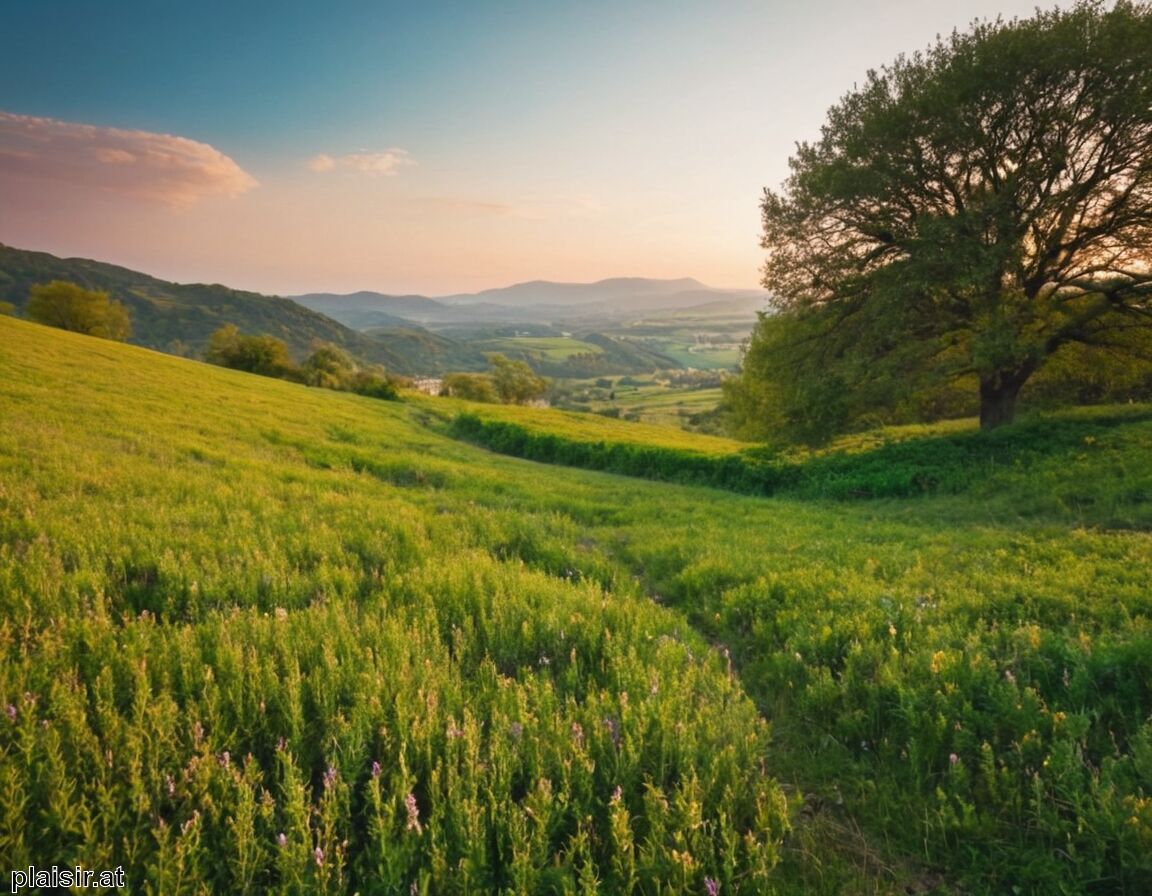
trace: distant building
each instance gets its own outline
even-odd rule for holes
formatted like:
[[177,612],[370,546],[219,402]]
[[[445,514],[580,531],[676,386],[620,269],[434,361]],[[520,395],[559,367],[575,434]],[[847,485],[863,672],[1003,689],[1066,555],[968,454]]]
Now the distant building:
[[435,396],[440,394],[442,386],[442,379],[430,377],[416,377],[412,379],[412,388],[419,392]]

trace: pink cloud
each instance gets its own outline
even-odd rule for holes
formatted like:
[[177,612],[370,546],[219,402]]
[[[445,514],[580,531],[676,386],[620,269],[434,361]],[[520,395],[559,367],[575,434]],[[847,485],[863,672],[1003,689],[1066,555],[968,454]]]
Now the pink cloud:
[[390,148],[380,152],[371,152],[363,151],[336,157],[321,153],[315,156],[309,161],[308,166],[312,171],[321,173],[333,170],[338,167],[348,168],[365,174],[395,176],[401,168],[417,164],[407,151],[399,148]]
[[184,208],[210,196],[235,197],[259,185],[256,180],[226,155],[208,144],[177,136],[60,121],[51,119],[0,112],[0,178],[41,178]]

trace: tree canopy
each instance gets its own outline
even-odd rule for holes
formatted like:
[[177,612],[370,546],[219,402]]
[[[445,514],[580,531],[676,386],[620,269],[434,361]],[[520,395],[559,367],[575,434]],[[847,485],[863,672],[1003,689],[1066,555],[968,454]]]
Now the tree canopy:
[[[805,398],[825,403],[808,411],[843,421],[852,408],[889,407],[913,390],[964,377],[978,388],[981,427],[990,428],[1012,421],[1020,388],[1068,345],[1129,349],[1150,343],[1131,334],[1152,324],[1152,7],[1120,0],[1110,9],[1097,0],[1083,0],[1070,9],[1041,12],[1026,20],[979,22],[874,72],[830,110],[819,141],[799,145],[782,192],[764,191],[764,285],[772,292],[775,314],[763,315],[742,377],[775,377],[776,396],[799,414]],[[757,412],[746,388],[744,414]]]
[[442,394],[479,402],[514,404],[525,404],[543,397],[551,386],[549,379],[540,376],[524,361],[510,359],[499,353],[486,354],[491,368],[487,373],[453,373],[443,377]]
[[131,324],[129,312],[123,304],[111,298],[107,292],[86,289],[74,283],[55,279],[49,283],[32,286],[26,310],[27,318],[35,322],[71,331],[124,342],[131,334]]
[[270,335],[244,335],[235,325],[226,324],[212,334],[204,356],[207,362],[230,368],[271,377],[286,377],[295,367],[285,342]]

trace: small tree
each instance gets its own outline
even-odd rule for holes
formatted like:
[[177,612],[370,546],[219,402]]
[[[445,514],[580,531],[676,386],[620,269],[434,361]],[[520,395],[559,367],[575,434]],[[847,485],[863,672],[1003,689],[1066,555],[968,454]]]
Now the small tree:
[[1068,345],[1124,347],[1126,330],[1148,326],[1152,317],[1152,6],[1120,0],[1109,10],[1101,0],[1083,0],[1067,11],[1040,12],[1028,20],[983,22],[867,76],[866,82],[830,110],[819,142],[799,145],[783,193],[764,192],[764,248],[769,250],[763,283],[775,296],[776,310],[802,321],[779,369],[788,383],[840,379],[858,409],[864,401],[891,402],[900,390],[960,377],[970,378],[978,394],[981,426],[988,429],[1012,421],[1020,389],[1055,355]]
[[496,403],[500,400],[491,375],[480,373],[453,373],[445,376],[442,381],[440,394],[472,401],[490,403]]
[[487,356],[491,366],[491,377],[496,391],[502,402],[510,404],[523,404],[542,397],[546,394],[550,384],[548,380],[536,374],[526,362],[518,360],[512,360],[499,353],[494,353]]
[[304,362],[301,369],[305,382],[310,385],[333,389],[346,389],[356,370],[356,365],[346,352],[334,344],[326,342],[319,342],[313,344],[313,352]]
[[211,335],[204,359],[217,365],[271,377],[290,378],[296,371],[286,344],[280,339],[267,335],[249,336],[241,334],[235,325],[225,324]]
[[121,303],[112,299],[107,292],[85,289],[77,284],[65,281],[56,280],[31,287],[26,313],[29,320],[58,328],[117,341],[126,341],[132,332],[128,309]]

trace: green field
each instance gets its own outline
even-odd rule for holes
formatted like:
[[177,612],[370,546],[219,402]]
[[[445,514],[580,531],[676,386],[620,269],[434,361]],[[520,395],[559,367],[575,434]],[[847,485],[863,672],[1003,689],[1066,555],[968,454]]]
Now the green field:
[[614,390],[615,398],[609,401],[589,402],[594,412],[616,407],[626,419],[635,419],[641,422],[668,426],[681,427],[690,416],[715,410],[722,400],[721,388],[675,389],[659,386],[647,386],[631,389],[618,387]]
[[[1137,894],[1152,888],[1152,407],[1066,413],[984,439],[967,424],[874,436],[817,456],[792,456],[793,491],[771,499],[535,463],[477,449],[445,434],[454,416],[479,408],[441,398],[385,403],[252,376],[0,318],[0,847],[5,866],[123,867],[133,893],[740,893]],[[542,410],[487,407],[482,413],[547,436],[721,462],[747,446],[641,424]],[[938,486],[915,493],[858,483],[913,483],[936,463]]]
[[604,351],[600,346],[571,337],[555,336],[519,336],[515,337],[492,338],[474,341],[473,347],[485,352],[511,353],[516,356],[534,360],[562,362],[576,355],[590,354],[595,355],[600,354]]

